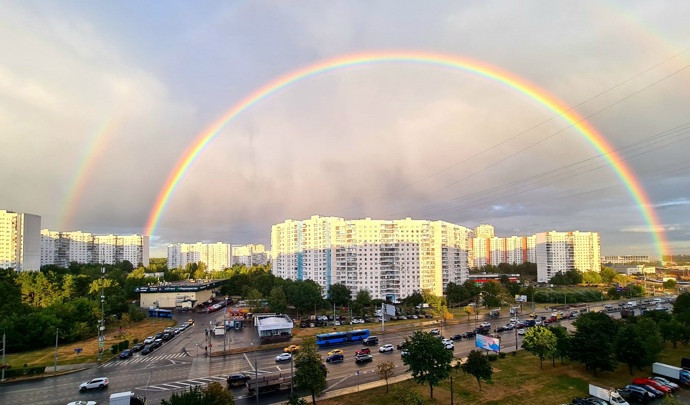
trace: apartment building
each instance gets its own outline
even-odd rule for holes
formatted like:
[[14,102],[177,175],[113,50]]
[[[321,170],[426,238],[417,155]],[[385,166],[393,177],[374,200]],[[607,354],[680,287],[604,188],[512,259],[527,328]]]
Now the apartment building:
[[601,268],[599,234],[595,232],[581,232],[577,231],[565,232],[549,231],[551,232],[536,233],[537,282],[547,282],[557,273],[576,269],[583,272],[588,271],[600,272]]
[[321,285],[326,293],[330,285],[340,283],[347,285],[354,293],[367,289],[374,298],[386,298],[394,300],[405,297],[416,291],[427,289],[438,295],[442,294],[444,285],[451,281],[464,282],[468,275],[468,241],[472,230],[461,226],[441,221],[413,220],[409,218],[401,220],[373,220],[369,218],[358,220],[347,220],[336,217],[313,216],[309,219],[300,221],[290,219],[280,224],[273,225],[271,235],[271,252],[272,270],[276,276],[292,279],[311,279]]
[[31,271],[40,270],[41,248],[41,238],[40,234],[41,220],[40,216],[31,214],[0,210],[0,268],[12,268],[18,271]]
[[269,262],[270,252],[267,252],[263,244],[250,244],[246,245],[232,245],[232,265],[240,264],[249,267],[256,265],[265,265]]
[[221,271],[227,268],[231,267],[231,245],[220,242],[208,244],[206,243],[198,242],[194,244],[179,243],[168,245],[168,268],[184,268],[190,263],[199,263],[203,262],[207,267],[207,271]]
[[40,233],[40,255],[41,265],[55,265],[66,268],[72,262],[84,264],[113,264],[127,260],[135,266],[141,265],[148,266],[149,262],[149,237],[145,235],[96,235],[82,231],[64,232],[42,229]]
[[617,256],[603,256],[601,261],[602,263],[619,264],[642,263],[647,263],[654,262],[655,259],[647,255],[621,255]]
[[536,263],[536,239],[534,235],[528,236],[522,236],[500,237],[495,236],[493,226],[484,224],[479,226],[474,229],[474,237],[470,239],[470,257],[471,267],[480,268],[487,265],[497,266],[502,263],[515,264],[520,264],[528,262]]

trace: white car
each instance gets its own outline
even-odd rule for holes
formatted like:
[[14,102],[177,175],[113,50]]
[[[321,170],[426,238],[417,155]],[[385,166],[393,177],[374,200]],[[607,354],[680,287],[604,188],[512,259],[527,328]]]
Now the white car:
[[287,361],[291,359],[292,357],[293,356],[289,353],[283,353],[277,356],[276,356],[275,360],[276,362]]
[[520,320],[516,317],[513,317],[512,319],[511,317],[509,321],[512,323],[516,323]]
[[444,347],[449,350],[454,350],[454,343],[451,341],[450,343],[444,344]]
[[525,335],[525,329],[523,328],[521,328],[517,330],[517,334],[520,335]]
[[107,388],[108,384],[108,379],[105,377],[98,377],[100,378],[95,378],[89,381],[80,384],[79,389],[81,392],[91,389],[103,389]]
[[480,327],[485,328],[489,328],[491,327],[491,323],[487,322],[484,322],[480,324]]
[[437,328],[433,328],[435,329],[431,329],[429,333],[430,333],[434,335],[438,335],[440,334],[440,330]]
[[95,401],[83,401],[79,400],[81,401],[74,401],[67,404],[68,405],[97,405],[99,404]]
[[147,337],[144,341],[144,343],[145,345],[153,343],[154,339],[154,337],[152,336]]
[[453,344],[453,341],[449,339],[443,339],[442,342],[445,345]]
[[379,348],[379,352],[382,353],[386,352],[390,352],[394,351],[394,346],[391,344],[387,344],[380,347]]

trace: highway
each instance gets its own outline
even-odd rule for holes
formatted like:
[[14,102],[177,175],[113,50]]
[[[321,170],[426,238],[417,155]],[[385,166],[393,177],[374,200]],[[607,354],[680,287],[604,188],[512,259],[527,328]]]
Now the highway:
[[[146,397],[150,404],[159,404],[160,400],[169,398],[173,392],[184,390],[191,386],[206,384],[213,381],[224,383],[228,374],[241,372],[253,375],[271,373],[290,373],[290,362],[276,363],[275,358],[282,349],[259,350],[219,357],[206,357],[203,349],[207,339],[203,328],[223,317],[217,314],[176,314],[175,318],[180,323],[193,316],[195,324],[147,356],[143,356],[138,353],[128,360],[115,360],[74,373],[56,377],[0,385],[0,404],[64,404],[77,400],[93,400],[106,405],[110,393],[133,390],[137,395]],[[378,380],[375,370],[377,363],[390,360],[395,364],[395,376],[405,372],[406,368],[403,364],[398,350],[388,353],[378,353],[378,347],[388,343],[396,346],[413,332],[409,331],[381,334],[379,324],[366,324],[357,326],[370,329],[372,334],[379,336],[379,345],[370,347],[374,361],[360,366],[354,363],[354,352],[362,345],[354,344],[340,346],[345,352],[345,362],[328,366],[328,391]],[[240,331],[228,331],[227,338],[227,348],[251,346],[253,329],[247,328]],[[459,325],[437,326],[443,336],[448,337],[471,330],[486,319],[472,320],[469,324],[465,321]],[[78,392],[79,383],[101,376],[109,377],[109,389],[102,391]],[[515,350],[517,337],[519,348],[522,336],[516,336],[515,331],[501,332],[501,348],[505,351]],[[454,356],[458,358],[465,357],[474,347],[474,338],[455,342]],[[247,390],[243,387],[232,389],[238,404],[255,404],[256,398],[247,398]],[[283,392],[259,397],[259,404],[269,404],[285,399],[288,394]],[[223,338],[212,336],[213,350],[223,349]],[[489,320],[494,328],[507,323],[509,316]],[[591,303],[590,310],[603,310],[601,303]],[[320,349],[321,356],[325,359],[328,349]],[[531,311],[526,309],[519,318],[523,319]],[[563,321],[564,326],[572,328],[569,321]],[[539,315],[548,315],[551,311],[541,311]],[[430,330],[433,326],[426,326],[420,330]],[[391,328],[392,324],[386,324],[386,329]]]

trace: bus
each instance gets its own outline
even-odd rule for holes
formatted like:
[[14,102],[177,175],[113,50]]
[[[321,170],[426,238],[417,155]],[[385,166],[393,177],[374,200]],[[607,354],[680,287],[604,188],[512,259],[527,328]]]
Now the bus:
[[370,333],[369,329],[363,329],[359,330],[354,330],[346,332],[337,332],[321,334],[316,334],[316,342],[319,347],[345,343],[350,342],[361,341],[369,337]]
[[148,316],[150,317],[167,318],[172,318],[173,314],[174,313],[170,310],[154,308],[150,308],[148,312]]

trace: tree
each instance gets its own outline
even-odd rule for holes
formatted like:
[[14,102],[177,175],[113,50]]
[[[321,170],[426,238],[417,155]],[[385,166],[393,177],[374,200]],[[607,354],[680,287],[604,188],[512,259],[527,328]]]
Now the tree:
[[472,350],[469,354],[466,362],[460,366],[464,374],[469,374],[475,377],[478,383],[480,391],[482,390],[481,385],[481,380],[490,381],[492,376],[493,371],[487,356],[483,355],[479,350]]
[[475,307],[473,306],[468,305],[464,307],[463,308],[463,312],[467,315],[468,319],[468,321],[470,320],[470,316],[474,314],[475,310]]
[[536,327],[528,329],[524,337],[522,345],[523,348],[534,355],[539,357],[540,361],[540,366],[543,370],[543,359],[548,356],[552,356],[556,350],[557,338],[547,327],[536,326]]
[[669,279],[663,282],[663,287],[666,289],[676,289],[677,285],[677,284],[676,280],[673,279]]
[[235,403],[232,392],[226,389],[219,382],[212,382],[205,387],[194,386],[181,393],[173,393],[169,401],[165,400],[160,401],[162,405],[197,405],[201,404],[216,405],[234,405]]
[[377,373],[381,379],[385,379],[386,383],[386,391],[388,394],[389,390],[388,379],[393,375],[394,369],[394,365],[392,361],[387,361],[378,364],[376,368]]
[[247,302],[249,306],[251,311],[255,313],[263,312],[264,307],[263,302],[263,295],[256,289],[252,288],[248,289],[244,297]]
[[657,324],[651,319],[646,317],[642,317],[637,322],[636,327],[643,341],[644,347],[643,365],[652,365],[658,358],[663,349],[663,341]]
[[285,313],[287,306],[287,300],[286,295],[282,287],[277,286],[272,289],[269,296],[268,300],[268,304],[271,311],[275,313]]
[[572,349],[569,355],[570,359],[585,364],[586,368],[593,371],[596,377],[598,370],[607,371],[611,371],[615,369],[616,363],[614,356],[615,352],[612,336],[616,336],[618,328],[618,324],[606,314],[601,312],[589,312],[579,316],[573,323],[576,328],[576,332],[572,335],[571,345]]
[[690,326],[690,292],[685,292],[677,297],[674,303],[673,310],[674,317],[680,322],[686,326]]
[[294,361],[296,370],[295,375],[295,384],[300,387],[310,391],[312,398],[312,403],[316,404],[315,396],[327,387],[327,383],[326,376],[323,370],[323,363],[314,338],[310,337],[302,340],[302,347],[295,357]]
[[403,299],[403,304],[415,307],[420,304],[424,303],[424,298],[420,292],[416,291],[410,295]]
[[661,335],[664,340],[672,343],[674,348],[677,348],[677,343],[685,341],[688,334],[687,328],[682,324],[675,319],[670,320],[659,322],[659,327]]
[[459,303],[469,298],[469,296],[466,290],[463,285],[459,285],[452,282],[449,282],[446,287],[446,294],[448,305],[452,307],[452,303]]
[[568,357],[568,355],[571,349],[571,338],[570,334],[566,328],[562,326],[554,326],[549,328],[556,337],[556,346],[552,357],[560,357],[561,363],[562,365],[564,362],[564,358]]
[[433,398],[433,387],[437,385],[449,376],[450,368],[450,363],[453,359],[453,355],[451,351],[446,349],[442,342],[433,335],[427,332],[415,331],[411,337],[405,340],[407,355],[403,357],[403,362],[407,365],[412,373],[413,379],[419,384],[429,383],[430,397]]
[[600,273],[599,273],[601,278],[604,283],[609,284],[610,284],[618,273],[613,269],[609,267],[603,266],[602,267]]
[[602,283],[602,278],[599,273],[598,273],[594,271],[587,271],[582,274],[582,282],[586,284],[598,284]]
[[288,303],[292,304],[301,312],[313,311],[316,307],[321,307],[323,300],[321,292],[321,286],[313,281],[311,280],[297,280],[290,284],[287,290]]
[[328,295],[331,302],[338,306],[343,306],[348,305],[351,299],[352,294],[350,288],[345,285],[340,283],[330,285],[328,292]]
[[625,323],[619,330],[615,340],[616,358],[623,363],[628,364],[630,375],[633,375],[633,366],[640,367],[644,365],[644,360],[645,346],[642,338],[636,325]]

